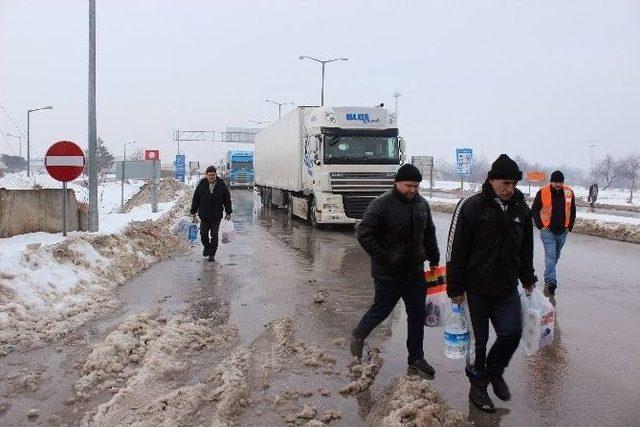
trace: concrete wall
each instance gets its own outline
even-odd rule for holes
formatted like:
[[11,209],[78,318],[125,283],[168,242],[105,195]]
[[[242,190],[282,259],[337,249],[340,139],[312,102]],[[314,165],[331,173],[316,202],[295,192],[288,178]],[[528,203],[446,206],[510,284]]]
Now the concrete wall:
[[[62,189],[14,190],[0,189],[0,238],[40,231],[55,233],[62,231]],[[67,193],[67,231],[86,231],[88,222],[86,211],[86,206],[77,202],[74,191],[69,189]]]

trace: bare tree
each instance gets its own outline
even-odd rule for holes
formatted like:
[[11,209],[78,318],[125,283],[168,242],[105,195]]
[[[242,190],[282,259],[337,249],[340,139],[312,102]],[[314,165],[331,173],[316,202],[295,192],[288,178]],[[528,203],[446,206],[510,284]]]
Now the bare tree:
[[621,177],[628,183],[630,191],[630,195],[627,201],[629,203],[633,202],[634,193],[638,185],[640,178],[640,154],[636,153],[628,157],[621,162],[620,173]]
[[601,189],[605,190],[608,188],[617,180],[622,169],[622,162],[614,159],[611,155],[607,155],[605,158],[595,164],[592,173],[595,178],[604,182],[604,184]]
[[143,149],[139,149],[135,151],[130,155],[128,156],[127,160],[133,161],[144,160],[144,151]]

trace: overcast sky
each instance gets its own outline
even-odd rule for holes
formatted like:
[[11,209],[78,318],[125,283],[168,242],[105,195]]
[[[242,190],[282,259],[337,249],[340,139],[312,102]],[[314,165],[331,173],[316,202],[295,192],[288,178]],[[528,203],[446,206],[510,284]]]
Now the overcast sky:
[[[432,155],[453,159],[455,147],[471,147],[491,158],[502,152],[538,160],[582,166],[589,164],[589,142],[597,139],[596,158],[608,153],[623,155],[640,149],[640,0],[569,1],[283,1],[97,0],[97,103],[98,133],[118,156],[125,141],[137,140],[139,148],[159,148],[165,162],[177,151],[171,140],[173,129],[223,129],[227,126],[250,126],[249,120],[274,120],[278,108],[263,101],[268,98],[304,105],[320,103],[320,65],[297,59],[302,54],[328,58],[346,56],[350,60],[327,66],[326,105],[372,105],[382,102],[393,109],[393,92],[401,92],[399,124],[412,154]],[[54,110],[32,113],[31,128],[34,157],[40,157],[51,143],[66,138],[87,146],[88,2],[69,0],[0,0],[0,103],[26,135],[26,110],[52,104]],[[224,148],[187,143],[188,159],[213,163]],[[0,152],[18,151],[18,140],[0,135]],[[0,109],[0,133],[18,132]]]

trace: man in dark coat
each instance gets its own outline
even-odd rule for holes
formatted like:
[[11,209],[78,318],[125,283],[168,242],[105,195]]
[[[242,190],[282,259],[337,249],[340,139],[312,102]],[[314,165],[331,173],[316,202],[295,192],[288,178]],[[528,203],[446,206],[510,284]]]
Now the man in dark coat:
[[195,222],[197,213],[201,221],[200,233],[202,243],[204,247],[203,256],[208,257],[209,261],[214,261],[218,245],[218,234],[220,223],[223,217],[223,210],[226,215],[227,220],[231,220],[232,209],[230,192],[223,180],[218,179],[215,166],[209,166],[206,170],[206,177],[199,182],[194,193],[190,212]]
[[401,166],[396,175],[394,188],[375,199],[369,205],[357,230],[358,241],[371,258],[371,267],[375,290],[374,303],[364,315],[353,333],[351,345],[351,353],[361,359],[364,341],[373,329],[388,317],[401,297],[407,310],[408,333],[407,341],[408,357],[408,372],[429,379],[433,378],[435,371],[424,358],[423,348],[426,286],[424,271],[424,263],[427,259],[432,267],[438,266],[440,256],[433,221],[428,203],[418,192],[422,176],[415,166],[408,164]]
[[[487,392],[489,381],[497,397],[505,401],[510,400],[510,391],[503,377],[503,373],[519,344],[522,332],[521,307],[518,289],[518,279],[529,293],[537,280],[533,266],[533,233],[532,214],[523,195],[516,187],[518,181],[522,179],[522,173],[516,163],[503,153],[493,164],[481,192],[462,199],[456,207],[449,232],[447,256],[447,292],[453,303],[462,304],[466,297],[475,343],[475,356],[469,357],[466,372],[471,384],[469,397],[471,402],[483,411],[492,412],[496,410]],[[489,336],[489,320],[493,324],[497,337],[487,356],[486,348]]]

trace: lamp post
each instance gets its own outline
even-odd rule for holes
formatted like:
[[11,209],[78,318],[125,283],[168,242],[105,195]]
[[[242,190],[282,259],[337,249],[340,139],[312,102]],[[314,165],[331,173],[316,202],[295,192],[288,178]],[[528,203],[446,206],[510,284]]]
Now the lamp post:
[[265,102],[270,103],[272,103],[278,106],[278,118],[281,118],[281,113],[283,104],[284,105],[295,105],[294,103],[288,102],[279,102],[272,100],[267,99]]
[[121,194],[121,212],[124,212],[124,186],[125,176],[126,154],[126,149],[127,145],[137,144],[136,143],[136,141],[130,141],[132,142],[128,142],[123,145],[123,156],[122,173]]
[[303,55],[299,56],[300,60],[308,59],[320,63],[322,66],[321,89],[321,106],[324,106],[324,92],[325,70],[325,65],[332,62],[339,61],[348,61],[348,58],[338,58],[323,60],[314,57]]
[[33,112],[43,110],[50,110],[54,108],[51,106],[45,106],[47,107],[43,107],[34,109],[29,109],[27,112],[27,175],[29,178],[30,174],[30,113]]

